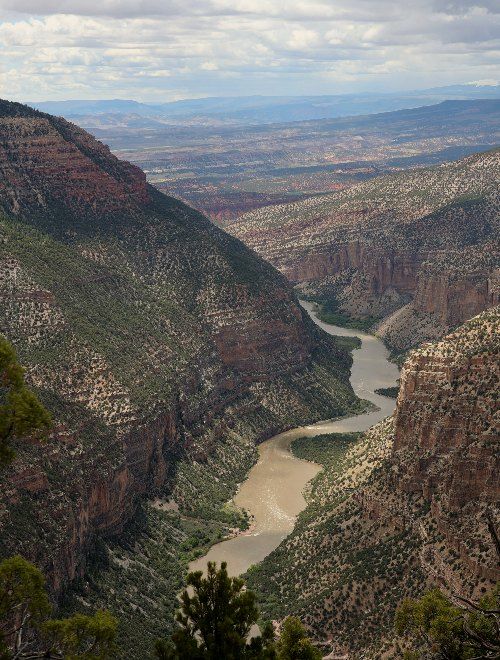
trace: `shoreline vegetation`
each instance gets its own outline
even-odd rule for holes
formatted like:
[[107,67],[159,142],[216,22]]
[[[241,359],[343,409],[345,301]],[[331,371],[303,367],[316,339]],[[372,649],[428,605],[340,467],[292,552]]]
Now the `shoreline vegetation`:
[[374,329],[380,319],[376,317],[370,316],[360,319],[353,318],[339,310],[339,304],[337,300],[330,298],[328,299],[317,296],[307,295],[301,293],[299,297],[304,301],[313,303],[315,306],[315,312],[318,319],[325,323],[353,330],[359,330],[366,333],[375,334]]
[[320,320],[331,325],[335,325],[349,329],[358,330],[365,332],[372,332],[379,319],[375,317],[367,317],[364,319],[355,319],[339,312],[330,311],[324,307],[318,310],[317,315]]
[[394,399],[398,399],[397,398],[399,391],[399,385],[397,386],[382,388],[378,388],[374,390],[375,393],[384,396]]
[[[325,505],[324,498],[343,470],[350,466],[349,450],[362,442],[363,432],[353,432],[349,433],[329,433],[311,437],[303,437],[293,440],[289,448],[295,457],[312,462],[320,466],[320,471],[308,484],[304,494],[307,503],[305,509],[299,514],[293,531],[288,538],[300,538],[301,533],[316,519]],[[279,545],[264,561],[250,567],[245,576],[249,587],[257,593],[265,619],[280,619],[285,611],[292,611],[293,589],[277,598],[276,591],[277,585],[270,578],[274,576],[273,569],[275,562],[280,566],[285,562],[283,546]],[[350,489],[344,485],[332,507],[338,504],[350,494]]]
[[[324,298],[319,296],[307,295],[300,293],[299,298],[307,302],[312,302],[315,306],[314,310],[318,319],[323,322],[329,324],[352,330],[359,330],[363,332],[377,337],[383,342],[389,352],[388,360],[396,365],[400,371],[407,358],[410,351],[399,351],[394,349],[384,338],[379,336],[376,331],[377,324],[382,320],[377,317],[369,316],[362,319],[357,319],[338,311],[339,304],[337,300]],[[358,339],[360,344],[354,348],[359,348],[361,344],[361,339],[354,337],[338,337],[337,339],[347,348],[349,340],[354,342]],[[397,398],[397,394],[383,392],[375,389],[375,393],[393,398]],[[390,390],[393,388],[386,388],[385,389]]]
[[[251,535],[254,529],[253,515],[245,509],[234,504],[234,498],[241,486],[247,479],[254,462],[246,474],[245,478],[238,483],[230,500],[226,503],[225,507],[234,511],[236,515],[239,515],[242,522],[241,526],[232,528],[228,532],[226,536],[218,537],[208,544],[200,545],[193,549],[193,553],[189,557],[188,563],[207,553],[212,546],[227,540],[240,536]],[[337,422],[378,410],[378,406],[366,399],[359,399],[361,406],[359,410],[324,421],[333,421]],[[296,457],[318,465],[322,470],[325,466],[321,463],[317,462],[311,458],[297,454],[293,448],[297,442],[297,450],[299,450],[300,440],[307,440],[313,442],[318,438],[324,438],[322,435],[311,438],[304,437],[290,441],[290,451]],[[325,434],[323,435],[342,436],[361,436],[363,432],[355,432],[344,434]],[[312,481],[305,486],[308,489]],[[380,388],[390,390],[391,388]],[[352,339],[348,337],[344,339]]]

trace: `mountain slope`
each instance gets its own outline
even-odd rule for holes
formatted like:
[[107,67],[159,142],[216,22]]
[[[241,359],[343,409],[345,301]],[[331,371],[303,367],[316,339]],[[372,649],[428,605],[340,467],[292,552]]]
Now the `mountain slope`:
[[262,593],[265,616],[280,617],[296,612],[308,623],[317,640],[349,658],[400,658],[403,654],[393,628],[394,608],[403,597],[417,595],[436,585],[467,597],[479,597],[500,578],[500,569],[494,543],[488,531],[488,514],[497,528],[500,523],[500,461],[498,434],[499,413],[496,403],[500,373],[499,348],[500,308],[496,307],[474,318],[438,343],[428,344],[411,354],[404,366],[395,416],[378,424],[359,438],[334,435],[298,441],[292,450],[300,456],[323,463],[324,469],[313,481],[307,509],[301,515],[293,533],[250,574],[250,585]]
[[498,301],[498,252],[499,208],[500,150],[496,149],[437,167],[404,172],[397,175],[377,178],[338,193],[283,206],[272,207],[244,215],[228,229],[282,271],[292,282],[300,283],[303,292],[329,302],[330,307],[358,318],[371,317],[385,319],[379,331],[395,349],[402,350],[426,340],[440,337],[450,329]]
[[[183,518],[172,521],[168,507],[153,510],[157,529],[173,526],[177,532],[157,538],[156,552],[163,560],[154,570],[152,556],[143,558],[146,574],[158,570],[150,589],[163,588],[162,603],[171,610],[182,573],[178,539],[183,537],[185,525],[225,533],[235,517],[220,510],[255,458],[255,443],[278,430],[310,420],[340,414],[359,407],[348,381],[349,355],[316,330],[301,311],[286,280],[241,243],[216,228],[199,213],[149,187],[141,170],[115,158],[106,147],[69,122],[2,100],[0,112],[0,331],[15,345],[29,381],[52,412],[56,423],[48,444],[19,443],[17,457],[0,496],[1,556],[19,552],[43,568],[54,596],[59,597],[73,579],[84,577],[87,555],[101,539],[122,533],[134,516],[141,496],[174,494]],[[137,612],[116,612],[134,618],[136,629],[150,629],[128,642],[128,657],[147,657],[152,641],[172,620],[162,611],[151,611],[151,599],[146,590],[136,597]],[[113,589],[137,588],[137,571],[127,568]],[[153,533],[136,534],[137,545],[152,539]],[[132,624],[122,634],[131,636]]]

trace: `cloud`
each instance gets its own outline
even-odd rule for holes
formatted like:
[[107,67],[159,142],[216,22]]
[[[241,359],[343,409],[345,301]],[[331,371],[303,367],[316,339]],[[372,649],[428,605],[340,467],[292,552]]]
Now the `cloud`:
[[0,96],[21,99],[123,97],[158,101],[187,96],[264,93],[283,94],[331,93],[364,89],[391,89],[438,85],[469,80],[499,79],[500,27],[500,6],[496,0],[416,0],[405,4],[391,0],[172,0],[0,0],[0,49]]

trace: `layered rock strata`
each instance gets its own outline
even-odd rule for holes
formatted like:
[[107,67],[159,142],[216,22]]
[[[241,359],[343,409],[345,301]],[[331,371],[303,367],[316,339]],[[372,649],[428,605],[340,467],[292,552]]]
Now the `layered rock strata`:
[[242,216],[228,229],[282,271],[305,295],[336,304],[338,311],[356,318],[374,317],[379,320],[379,332],[397,351],[404,351],[422,341],[439,338],[461,323],[498,302],[500,255],[498,246],[499,214],[498,181],[500,177],[500,153],[498,149],[437,167],[404,172],[393,176],[381,177],[340,192],[314,199],[259,210]]
[[[410,355],[403,368],[395,415],[372,428],[357,441],[351,440],[341,458],[330,461],[313,485],[309,505],[292,535],[251,574],[250,585],[261,592],[265,614],[279,618],[293,612],[303,617],[317,640],[336,653],[351,658],[401,658],[405,644],[396,636],[393,625],[395,608],[404,596],[416,597],[436,585],[453,598],[456,594],[477,600],[500,579],[500,567],[494,541],[488,529],[488,520],[500,530],[500,472],[498,390],[500,374],[500,307],[495,307],[477,316],[439,342],[425,345]],[[339,452],[340,438],[331,435],[331,452]],[[286,611],[280,611],[277,603],[285,603]]]

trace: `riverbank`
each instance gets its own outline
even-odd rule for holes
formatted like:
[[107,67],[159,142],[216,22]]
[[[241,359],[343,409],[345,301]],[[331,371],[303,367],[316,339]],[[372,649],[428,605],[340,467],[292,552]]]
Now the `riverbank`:
[[317,475],[321,468],[319,464],[294,456],[290,450],[291,443],[300,438],[336,433],[341,434],[364,431],[391,414],[394,408],[395,401],[375,392],[376,389],[394,386],[399,375],[397,367],[388,361],[388,352],[383,343],[374,336],[360,331],[329,325],[316,317],[314,303],[302,301],[302,305],[314,322],[329,334],[349,338],[360,338],[361,347],[354,351],[350,381],[357,396],[373,404],[373,409],[366,413],[299,427],[277,435],[261,444],[258,449],[259,458],[240,487],[234,499],[236,505],[248,511],[252,521],[252,532],[237,536],[212,546],[208,553],[190,564],[190,570],[204,570],[208,561],[227,561],[229,572],[234,575],[244,573],[251,566],[260,562],[274,550],[292,532],[298,515],[307,506],[303,491],[307,484]]
[[[347,652],[345,643],[355,629],[359,645],[368,647],[377,634],[367,614],[377,607],[378,624],[383,623],[384,632],[392,628],[394,608],[403,595],[391,587],[399,574],[407,574],[409,590],[414,589],[419,574],[413,563],[406,564],[414,538],[405,531],[388,534],[388,529],[379,536],[371,534],[370,520],[365,523],[360,512],[358,496],[371,481],[389,456],[392,444],[391,417],[364,433],[327,434],[313,438],[302,438],[292,444],[292,451],[302,458],[320,462],[325,467],[310,483],[306,492],[307,506],[299,515],[292,533],[262,562],[250,568],[245,577],[247,586],[257,594],[263,620],[279,621],[290,615],[298,616],[307,626],[315,643],[327,652],[334,651],[341,656]],[[364,595],[363,580],[373,585],[378,599]],[[338,625],[344,636],[330,634]],[[355,654],[351,657],[383,657],[376,654],[363,656]],[[379,581],[387,586],[378,590]],[[371,559],[367,561],[367,547]]]
[[317,319],[327,324],[352,330],[357,330],[376,335],[383,341],[389,352],[389,361],[394,362],[400,370],[404,362],[408,356],[410,350],[400,350],[395,348],[385,339],[377,333],[380,323],[384,321],[379,317],[370,316],[363,318],[356,318],[344,313],[338,311],[338,303],[334,300],[313,296],[302,299],[302,303],[307,302],[313,305],[313,309]]

